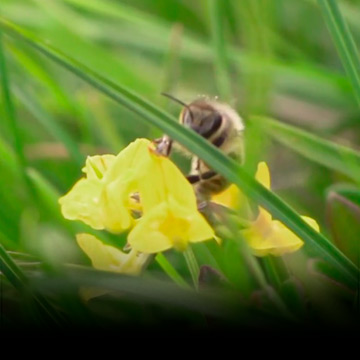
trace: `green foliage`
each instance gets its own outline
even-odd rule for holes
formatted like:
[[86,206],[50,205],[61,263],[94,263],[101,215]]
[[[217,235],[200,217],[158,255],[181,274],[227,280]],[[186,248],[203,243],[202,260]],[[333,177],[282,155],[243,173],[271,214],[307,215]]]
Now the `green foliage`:
[[343,18],[339,8],[335,0],[318,0],[318,3],[325,17],[326,22],[333,38],[346,71],[351,81],[358,103],[360,104],[360,63],[358,51],[357,49],[351,33],[346,23]]

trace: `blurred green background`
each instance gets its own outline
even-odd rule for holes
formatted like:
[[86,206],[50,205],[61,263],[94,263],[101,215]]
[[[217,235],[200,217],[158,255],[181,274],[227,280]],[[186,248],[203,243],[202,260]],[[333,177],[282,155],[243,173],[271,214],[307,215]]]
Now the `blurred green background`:
[[[225,0],[216,5],[211,0],[1,0],[0,15],[32,33],[61,51],[115,82],[133,90],[158,106],[178,116],[180,107],[161,96],[161,92],[167,92],[188,103],[200,95],[216,96],[235,107],[247,124],[246,140],[247,156],[245,168],[253,174],[257,162],[264,160],[268,163],[272,176],[272,189],[302,214],[313,217],[319,222],[322,232],[351,259],[359,262],[360,197],[355,177],[338,168],[354,166],[345,162],[331,166],[325,166],[332,160],[321,153],[315,140],[304,145],[283,133],[278,137],[276,129],[270,132],[248,119],[255,115],[268,116],[307,131],[312,135],[355,150],[359,150],[360,132],[360,112],[353,90],[320,9],[314,0]],[[7,250],[11,250],[20,265],[28,253],[48,263],[89,263],[75,246],[74,235],[80,227],[62,219],[57,202],[58,197],[68,191],[81,175],[81,168],[87,155],[118,152],[136,137],[157,138],[162,132],[139,120],[137,116],[108,99],[95,89],[40,54],[24,43],[4,34],[3,42],[8,78],[21,145],[15,138],[12,125],[5,116],[4,96],[0,98],[0,186],[1,190],[0,223],[0,240]],[[360,2],[355,0],[342,0],[337,2],[356,44],[360,43]],[[188,160],[175,154],[174,159],[185,172],[188,167]],[[19,146],[23,148],[24,158],[19,160],[16,154]],[[182,262],[175,257],[171,260],[181,270]],[[294,144],[283,145],[286,139]]]

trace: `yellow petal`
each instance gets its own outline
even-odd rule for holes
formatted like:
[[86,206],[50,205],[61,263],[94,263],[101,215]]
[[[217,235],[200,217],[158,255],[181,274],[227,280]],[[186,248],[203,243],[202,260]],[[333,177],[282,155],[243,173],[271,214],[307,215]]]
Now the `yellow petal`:
[[128,236],[128,242],[132,247],[138,251],[146,253],[155,253],[164,251],[171,248],[173,245],[170,238],[160,231],[161,226],[165,220],[166,221],[168,214],[167,204],[163,203],[153,209],[139,220]]
[[250,247],[257,256],[273,255],[280,256],[297,250],[303,245],[303,241],[284,225],[279,221],[273,220],[267,230],[267,232],[259,231],[259,228],[253,225],[250,229],[245,230],[242,232]]
[[259,213],[256,219],[253,223],[253,226],[261,233],[262,233],[264,237],[269,231],[270,228],[271,230],[272,222],[272,215],[263,208],[261,206],[259,209]]
[[[272,232],[271,236],[267,239],[268,249],[268,253],[276,256],[280,256],[289,253],[294,252],[301,248],[305,243],[294,233],[283,224],[280,221],[274,220],[272,222]],[[316,221],[310,217],[302,216],[303,219],[312,227],[317,231],[319,231],[319,227]]]
[[105,183],[109,183],[117,180],[120,176],[125,180],[133,181],[133,179],[138,178],[144,175],[148,170],[147,164],[150,163],[150,159],[149,148],[151,146],[151,142],[146,139],[138,139],[131,143],[117,155],[111,166],[104,176]]
[[105,173],[114,161],[116,157],[110,154],[106,154],[104,155],[88,156],[86,160],[86,162],[85,167],[81,170],[87,175],[87,179],[101,179],[104,175]]
[[94,268],[101,270],[112,271],[117,271],[121,263],[125,261],[126,255],[119,250],[113,247],[105,245],[99,240],[96,237],[89,234],[79,234],[75,237],[77,238],[77,242],[81,249],[87,254],[91,261]]
[[173,247],[173,242],[172,244],[169,238],[159,231],[154,230],[150,231],[146,225],[149,225],[144,222],[142,226],[136,227],[131,231],[128,237],[129,244],[132,244],[136,250],[140,252],[145,252],[151,254],[162,252],[167,250]]
[[81,220],[95,229],[103,229],[104,225],[102,221],[100,209],[99,205],[100,195],[102,188],[101,182],[97,180],[80,179],[68,193],[59,199],[63,216],[67,219],[72,220]]
[[190,183],[174,163],[167,158],[157,156],[159,162],[160,162],[162,174],[163,174],[167,193],[171,197],[171,201],[189,210],[192,209],[197,209],[197,203],[195,193],[193,187]]
[[196,209],[191,211],[172,199],[170,199],[168,203],[169,208],[171,214],[175,214],[172,216],[178,219],[176,223],[179,225],[177,232],[180,234],[183,229],[183,236],[186,237],[186,242],[199,242],[215,238],[215,234],[213,229],[206,220],[200,212]]
[[130,233],[128,237],[128,241],[133,248],[141,252],[154,253],[163,251],[173,247],[180,251],[185,250],[189,242],[196,242],[203,241],[214,238],[214,231],[198,211],[189,211],[172,200],[169,202],[165,202],[159,205],[146,214],[139,220],[134,228]]
[[264,162],[260,162],[258,165],[258,166],[255,178],[259,182],[265,187],[270,190],[271,183],[270,180],[270,174],[269,169],[266,163]]
[[243,195],[235,184],[231,184],[228,188],[221,192],[212,196],[211,201],[218,204],[234,209],[238,208],[239,204],[239,197]]
[[[269,221],[264,219],[260,220],[260,215],[249,229],[242,231],[243,236],[247,240],[255,255],[259,256],[272,255],[279,256],[296,251],[304,245],[304,242],[295,234],[282,223],[280,221],[274,220]],[[317,231],[319,231],[319,227],[317,223],[314,219],[305,216],[301,216],[305,221]],[[266,213],[264,209],[260,209],[263,215]]]
[[105,184],[100,198],[100,212],[103,224],[106,229],[114,233],[119,233],[131,227],[133,223],[133,219],[131,215],[131,210],[129,202],[130,195],[133,190],[133,183],[124,181],[121,177],[109,184]]
[[192,186],[182,173],[172,161],[166,157],[160,156],[151,151],[149,151],[151,162],[147,172],[142,179],[139,180],[140,197],[145,213],[170,198],[185,208],[195,210],[197,207],[196,197]]
[[282,223],[280,221],[274,220],[273,223],[273,231],[272,236],[267,239],[268,244],[273,247],[270,253],[274,255],[280,256],[286,253],[294,252],[304,245],[303,241]]
[[305,216],[301,216],[302,219],[309,224],[312,228],[318,232],[320,231],[320,228],[317,222],[313,219],[309,217]]
[[96,237],[89,234],[77,234],[77,240],[78,244],[91,260],[93,267],[100,270],[111,271],[120,273],[124,273],[132,275],[136,275],[140,273],[149,256],[148,254],[140,254],[133,250],[127,254],[116,248],[111,246],[105,245],[99,240]]
[[102,220],[106,229],[115,233],[123,231],[127,229],[133,225],[133,219],[130,210],[134,208],[134,204],[131,199],[131,195],[139,190],[138,183],[149,170],[152,161],[150,155],[149,148],[151,141],[144,139],[138,139],[129,145],[116,156],[107,172],[104,175],[103,181],[104,185],[100,201]]
[[166,201],[168,192],[166,186],[167,186],[164,172],[162,170],[160,162],[155,158],[151,158],[147,174],[139,179],[138,180],[139,191],[141,203],[144,213],[145,214],[152,210],[153,208]]
[[195,212],[192,216],[188,218],[189,223],[190,221],[190,226],[188,236],[189,242],[194,242],[192,243],[213,239],[215,238],[215,234],[213,229],[212,228],[201,214],[197,212]]
[[299,238],[283,224],[279,221],[272,219],[270,214],[262,208],[260,208],[260,213],[256,220],[252,223],[251,227],[241,232],[245,239],[247,240],[248,244],[256,256],[275,255],[279,256],[280,255],[298,250],[303,244],[302,240]]
[[269,255],[272,248],[271,245],[269,246],[259,233],[255,232],[251,232],[250,230],[246,230],[243,234],[245,239],[246,239],[248,244],[252,251],[252,253],[256,256],[260,256],[258,257]]

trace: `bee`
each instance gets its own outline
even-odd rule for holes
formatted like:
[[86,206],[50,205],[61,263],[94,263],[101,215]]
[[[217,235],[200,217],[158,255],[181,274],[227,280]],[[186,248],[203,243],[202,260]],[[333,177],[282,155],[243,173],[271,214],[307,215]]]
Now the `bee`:
[[[179,103],[183,106],[179,119],[180,123],[185,126],[196,132],[221,150],[228,156],[241,163],[244,161],[244,146],[243,135],[245,127],[243,121],[236,111],[229,106],[214,99],[200,98],[188,104],[183,102],[168,94],[161,94]],[[190,174],[186,177],[194,187],[199,202],[210,200],[212,195],[219,193],[227,188],[230,184],[224,177],[213,170],[203,161],[199,157],[192,155]],[[173,141],[166,134],[162,138],[155,140],[157,152],[165,156],[169,155],[173,146]],[[188,151],[183,148],[179,145],[174,143],[175,147],[189,155]]]

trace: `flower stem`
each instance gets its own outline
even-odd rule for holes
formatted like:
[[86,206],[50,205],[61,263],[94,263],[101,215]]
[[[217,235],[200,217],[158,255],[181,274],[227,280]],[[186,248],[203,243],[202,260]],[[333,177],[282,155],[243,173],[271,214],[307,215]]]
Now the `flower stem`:
[[241,247],[246,261],[253,275],[255,280],[263,291],[265,292],[270,300],[276,307],[280,312],[290,320],[296,320],[293,316],[289,311],[277,291],[273,290],[275,289],[269,285],[257,259],[253,257],[250,253],[248,248],[242,239],[238,243]]
[[246,264],[247,264],[252,275],[254,279],[258,285],[267,295],[269,299],[284,316],[291,320],[295,320],[293,316],[289,311],[283,301],[279,295],[268,283],[264,273],[257,259],[252,255],[248,246],[244,240],[239,234],[236,224],[233,219],[229,219],[223,218],[224,222],[227,226],[227,228],[230,233],[230,237],[238,246]]
[[268,278],[277,291],[279,291],[282,282],[279,273],[275,262],[273,261],[274,259],[269,256],[268,256],[261,259],[268,277]]
[[186,250],[184,252],[184,256],[192,278],[196,290],[198,290],[199,269],[199,267],[195,256],[191,247],[189,245]]
[[186,288],[190,288],[188,284],[172,265],[162,253],[158,253],[155,258],[156,261],[159,265],[170,278],[178,285]]

